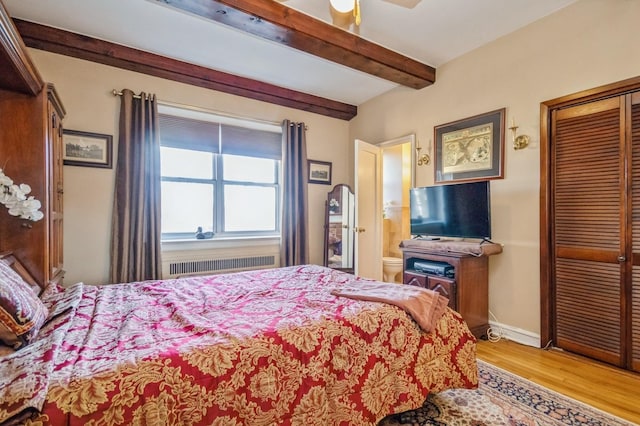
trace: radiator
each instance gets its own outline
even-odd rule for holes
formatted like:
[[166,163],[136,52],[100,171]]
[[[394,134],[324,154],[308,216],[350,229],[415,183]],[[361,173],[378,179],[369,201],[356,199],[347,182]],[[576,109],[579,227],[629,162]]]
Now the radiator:
[[169,264],[169,277],[172,278],[184,276],[213,274],[248,270],[255,269],[260,269],[277,266],[275,256],[259,256],[232,258],[213,259],[171,262]]
[[191,250],[163,251],[163,278],[175,278],[187,276],[216,274],[268,268],[274,268],[279,266],[279,247],[275,245],[256,245],[252,247],[238,247],[212,248],[201,250]]

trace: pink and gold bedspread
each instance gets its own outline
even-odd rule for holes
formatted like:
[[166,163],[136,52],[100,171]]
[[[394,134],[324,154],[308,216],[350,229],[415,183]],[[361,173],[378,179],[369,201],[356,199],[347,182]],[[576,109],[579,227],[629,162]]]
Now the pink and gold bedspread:
[[[18,393],[0,379],[1,401],[0,415],[29,397],[38,415],[26,424],[115,425],[342,425],[372,425],[389,413],[420,407],[428,393],[456,387],[476,387],[475,340],[460,316],[448,308],[432,333],[424,333],[408,314],[393,305],[335,297],[330,291],[365,280],[321,266],[307,265],[223,275],[101,286],[76,285],[62,294],[50,294],[48,304],[64,303],[55,320],[46,325],[40,333],[47,342],[40,351],[37,342],[15,353],[11,366],[0,356],[0,375],[10,367],[22,392]],[[37,383],[26,379],[36,372]],[[15,368],[26,368],[24,375]]]

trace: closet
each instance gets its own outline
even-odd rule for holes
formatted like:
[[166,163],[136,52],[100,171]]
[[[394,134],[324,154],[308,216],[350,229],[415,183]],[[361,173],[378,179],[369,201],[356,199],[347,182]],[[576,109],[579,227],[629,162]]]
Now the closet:
[[44,83],[30,59],[22,41],[6,10],[0,1],[0,91],[0,168],[17,184],[25,183],[31,187],[31,195],[41,202],[44,218],[35,222],[9,215],[5,207],[0,205],[0,253],[13,252],[41,286],[52,281],[61,282],[63,275],[62,225],[63,221],[62,147],[62,120],[66,112],[53,85]]
[[628,369],[640,371],[640,77],[546,102],[541,105],[541,267],[542,345],[548,344]]

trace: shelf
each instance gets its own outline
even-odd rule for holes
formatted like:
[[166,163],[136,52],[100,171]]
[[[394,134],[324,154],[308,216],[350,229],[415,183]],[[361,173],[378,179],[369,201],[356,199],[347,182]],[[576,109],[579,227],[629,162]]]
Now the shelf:
[[478,256],[488,256],[501,253],[503,248],[501,244],[485,242],[475,242],[451,240],[447,239],[437,240],[428,240],[412,239],[410,240],[403,240],[400,246],[403,249],[411,249],[418,250],[422,252],[428,252],[442,254],[454,254]]

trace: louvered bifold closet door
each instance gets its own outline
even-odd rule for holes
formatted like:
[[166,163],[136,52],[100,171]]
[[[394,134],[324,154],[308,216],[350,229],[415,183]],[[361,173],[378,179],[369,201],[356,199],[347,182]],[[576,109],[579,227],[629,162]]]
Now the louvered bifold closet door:
[[636,371],[640,371],[640,93],[633,93],[632,98],[631,119],[631,201],[632,205],[631,209],[632,247],[632,273],[631,306],[631,368]]
[[621,189],[622,166],[621,161],[620,97],[555,111],[553,115],[552,129],[554,133],[554,159],[553,194],[554,216],[552,235],[554,240],[554,319],[556,343],[559,347],[618,365],[622,363],[621,334],[621,266],[618,259],[623,245],[623,195]]

